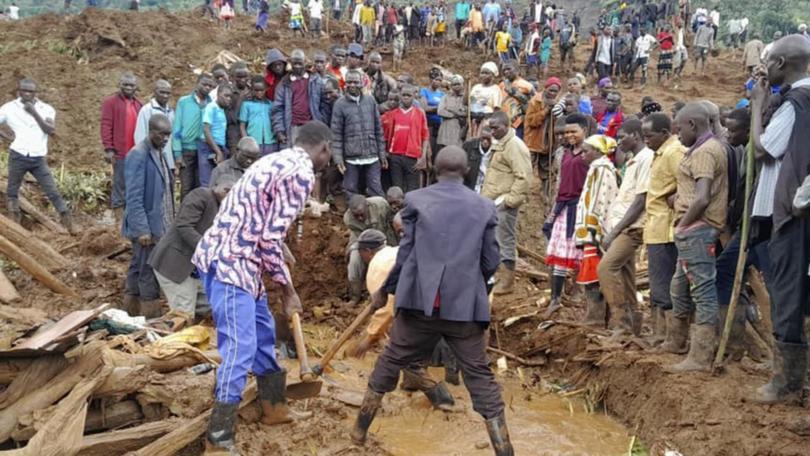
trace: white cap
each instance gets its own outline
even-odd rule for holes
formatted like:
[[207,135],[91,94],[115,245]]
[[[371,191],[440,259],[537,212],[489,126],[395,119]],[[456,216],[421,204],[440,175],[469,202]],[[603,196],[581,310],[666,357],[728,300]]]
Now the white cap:
[[803,23],[801,24],[799,24],[798,28],[801,32],[801,30],[805,30],[807,29],[807,25]]

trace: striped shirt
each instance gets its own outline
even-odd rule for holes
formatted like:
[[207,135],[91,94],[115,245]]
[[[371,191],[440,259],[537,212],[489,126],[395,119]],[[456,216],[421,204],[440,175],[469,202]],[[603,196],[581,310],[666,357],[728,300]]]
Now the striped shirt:
[[[781,165],[782,159],[787,149],[788,143],[792,134],[796,116],[794,106],[789,102],[784,102],[777,110],[761,136],[760,141],[770,157],[763,162],[759,176],[752,211],[752,217],[770,217],[773,213],[774,191]],[[791,88],[810,86],[810,78],[804,78],[791,85]]]
[[216,263],[216,279],[243,289],[258,298],[265,293],[261,275],[266,271],[274,282],[289,284],[290,276],[283,259],[282,246],[289,228],[304,207],[314,182],[313,164],[303,149],[295,147],[262,158],[253,164],[233,187],[221,204],[219,211],[211,227],[205,232],[197,247],[191,262],[204,274]]

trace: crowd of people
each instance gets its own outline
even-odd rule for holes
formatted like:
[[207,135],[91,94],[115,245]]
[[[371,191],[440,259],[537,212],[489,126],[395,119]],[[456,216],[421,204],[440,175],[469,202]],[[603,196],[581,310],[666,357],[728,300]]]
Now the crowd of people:
[[[137,96],[139,81],[132,73],[121,74],[118,91],[102,101],[100,130],[105,159],[112,165],[111,206],[132,249],[122,309],[151,318],[161,315],[161,290],[170,308],[196,320],[213,314],[221,356],[207,445],[232,449],[237,406],[249,371],[257,376],[264,424],[278,424],[297,418],[284,399],[285,372],[278,363],[274,346],[289,352],[268,309],[263,272],[278,286],[287,316],[302,310],[288,266],[296,261],[283,241],[298,216],[307,209],[314,217],[345,199],[346,264],[350,301],[357,305],[367,293],[376,312],[368,327],[346,352],[359,357],[389,334],[391,338],[374,369],[351,439],[362,444],[384,394],[395,389],[400,372],[440,410],[453,406],[453,396],[424,370],[431,361],[446,367],[446,382],[458,383],[460,370],[476,410],[485,418],[496,455],[512,455],[501,396],[486,359],[484,333],[490,317],[488,296],[513,293],[519,264],[517,226],[537,188],[545,221],[535,228],[547,238],[550,298],[544,317],[551,318],[563,305],[569,278],[584,289],[586,325],[612,330],[611,339],[641,336],[642,318],[636,291],[636,255],[643,248],[647,251],[651,314],[649,342],[657,352],[687,355],[667,372],[710,370],[730,302],[744,226],[752,225],[747,260],[763,273],[770,295],[775,344],[772,380],[752,394],[752,400],[768,403],[791,401],[802,392],[808,365],[804,317],[810,314],[810,162],[804,145],[810,105],[810,43],[805,29],[765,45],[755,37],[744,46],[743,67],[751,77],[744,99],[733,109],[703,99],[677,103],[669,109],[647,96],[637,114],[623,107],[620,80],[631,81],[638,66],[644,83],[650,51],[659,46],[659,77],[667,74],[686,35],[681,24],[692,24],[697,63],[714,47],[719,19],[711,12],[644,3],[603,13],[585,72],[575,72],[563,37],[575,38],[579,20],[553,5],[530,8],[527,47],[510,50],[510,28],[521,27],[508,4],[503,8],[491,0],[482,7],[458,2],[453,15],[458,38],[495,42],[499,58],[483,63],[474,82],[436,65],[421,75],[387,71],[380,53],[367,50],[376,43],[421,39],[392,5],[360,3],[358,41],[322,51],[268,49],[262,73],[253,74],[248,63],[218,64],[197,76],[195,88],[172,105],[173,88],[167,80],[154,81],[152,98],[144,104]],[[10,144],[7,207],[13,219],[21,219],[17,192],[27,172],[35,177],[71,232],[76,229],[47,165],[47,142],[55,127],[55,110],[38,97],[38,83],[26,78],[18,83],[18,98],[0,107],[0,121],[15,134],[0,133]],[[733,319],[731,344],[741,342],[752,302],[743,298]],[[547,74],[552,35],[558,40],[564,80]],[[291,27],[303,27],[300,3],[288,0]],[[445,22],[446,7],[440,0],[427,14]],[[747,176],[746,149],[756,158],[755,176]],[[745,180],[754,177],[754,193],[746,198]],[[486,33],[474,26],[480,8]],[[427,86],[416,86],[417,76],[427,76]]]

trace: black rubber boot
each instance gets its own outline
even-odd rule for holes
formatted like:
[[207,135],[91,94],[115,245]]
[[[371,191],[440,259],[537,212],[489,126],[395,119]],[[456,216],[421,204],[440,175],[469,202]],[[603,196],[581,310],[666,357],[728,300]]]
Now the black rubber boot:
[[216,401],[214,404],[208,427],[206,443],[206,454],[226,454],[237,455],[235,443],[235,428],[238,405],[238,403],[229,404]]
[[757,389],[754,397],[755,401],[768,404],[780,402],[793,402],[800,399],[805,380],[808,362],[807,345],[777,342],[774,357],[773,376],[770,382]]
[[503,412],[498,416],[486,421],[487,430],[496,456],[514,456],[514,451],[510,441],[508,430],[505,419],[505,415]]
[[587,309],[583,324],[589,326],[594,326],[600,328],[604,328],[607,320],[607,313],[606,302],[597,284],[589,284],[585,286],[586,303]]
[[452,411],[452,407],[456,404],[445,384],[440,382],[431,388],[423,391],[426,396],[435,408],[446,411]]
[[369,389],[366,393],[355,423],[350,435],[352,442],[358,445],[363,445],[366,440],[368,430],[380,407],[384,395],[373,391]]
[[548,319],[558,310],[562,307],[560,303],[565,281],[565,276],[552,275],[551,282],[551,299],[546,311],[543,316],[543,318]]

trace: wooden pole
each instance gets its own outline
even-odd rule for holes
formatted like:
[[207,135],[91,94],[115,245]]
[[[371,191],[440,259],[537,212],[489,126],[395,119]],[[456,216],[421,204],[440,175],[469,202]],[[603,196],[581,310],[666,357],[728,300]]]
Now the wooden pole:
[[722,364],[731,330],[735,312],[740,296],[743,278],[745,276],[750,225],[750,209],[749,202],[753,186],[754,158],[753,118],[749,137],[749,141],[746,150],[746,172],[743,215],[740,239],[739,253],[733,285],[731,300],[727,313],[718,349],[714,361],[714,370],[716,373]]
[[21,297],[18,292],[14,286],[7,277],[1,269],[0,272],[0,302],[3,302],[7,304],[17,301],[21,299]]
[[0,253],[2,253],[15,262],[23,269],[54,292],[78,299],[79,295],[51,273],[34,259],[5,237],[0,234]]

